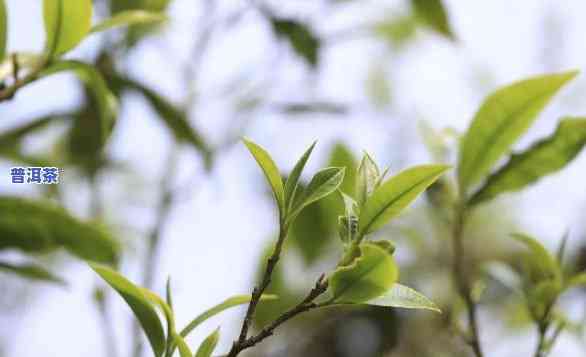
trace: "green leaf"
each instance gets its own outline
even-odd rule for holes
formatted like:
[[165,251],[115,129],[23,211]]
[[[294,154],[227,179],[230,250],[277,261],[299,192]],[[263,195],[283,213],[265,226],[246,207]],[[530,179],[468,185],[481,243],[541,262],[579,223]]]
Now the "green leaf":
[[32,120],[27,123],[8,130],[0,134],[0,149],[9,148],[11,149],[19,145],[24,137],[46,128],[52,123],[70,116],[69,114],[56,114],[42,117]]
[[276,165],[270,155],[261,147],[247,138],[243,138],[244,143],[263,171],[267,180],[270,185],[278,205],[281,217],[284,218],[285,210],[285,196],[284,187],[281,175]]
[[155,356],[160,357],[165,350],[165,336],[161,322],[154,307],[152,306],[151,299],[145,295],[143,290],[116,272],[106,267],[95,264],[90,264],[93,270],[99,275],[115,290],[116,290],[131,308],[147,336]]
[[6,5],[4,0],[0,0],[0,63],[3,61],[6,55],[7,44],[8,24],[8,19]]
[[411,3],[416,14],[422,22],[441,35],[442,35],[451,40],[456,39],[450,26],[447,12],[441,0],[411,0]]
[[44,21],[46,36],[46,50],[49,58],[59,56],[69,51],[77,46],[86,36],[90,32],[93,9],[91,0],[44,0]]
[[9,273],[12,273],[31,280],[41,281],[55,283],[62,285],[66,285],[65,281],[51,272],[40,266],[35,264],[28,264],[16,265],[0,261],[0,271],[5,271]]
[[100,129],[99,136],[103,147],[109,138],[116,120],[118,108],[118,103],[116,98],[110,90],[100,72],[93,66],[77,61],[67,60],[69,61],[58,61],[42,72],[41,76],[46,76],[65,71],[73,71],[78,77],[92,92],[98,107],[100,122]]
[[319,38],[303,23],[293,20],[272,18],[271,21],[272,28],[275,34],[279,37],[286,39],[290,44],[298,55],[305,59],[307,63],[314,67],[318,64],[319,56],[319,52],[321,45]]
[[482,179],[511,147],[527,130],[556,93],[569,81],[577,75],[577,71],[539,76],[514,83],[498,90],[488,97],[477,112],[466,134],[461,141],[459,157],[458,176],[460,187],[463,192],[467,191],[469,187]]
[[348,243],[352,241],[356,238],[358,231],[358,206],[355,200],[344,193],[340,190],[337,190],[341,196],[344,203],[345,211],[344,215],[338,217],[338,232],[341,239],[343,243]]
[[545,280],[552,279],[561,280],[561,270],[554,256],[536,239],[524,234],[516,233],[511,236],[520,242],[525,244],[530,251],[530,255],[525,257],[526,267],[528,271],[530,281],[535,284]]
[[173,309],[172,288],[171,290],[171,279],[169,276],[166,283],[166,302],[171,309]]
[[219,328],[218,328],[204,340],[198,349],[195,355],[195,357],[211,357],[213,352],[215,349],[218,343],[220,335],[219,330]]
[[107,79],[116,85],[126,89],[134,91],[140,94],[147,100],[163,122],[178,141],[185,142],[200,152],[205,162],[206,167],[210,167],[212,163],[212,150],[204,139],[190,123],[186,113],[153,90],[138,82],[128,78],[115,74],[109,73]]
[[568,279],[565,285],[566,285],[566,289],[567,289],[579,286],[586,286],[586,272],[584,272],[575,275]]
[[360,233],[359,237],[363,236],[379,229],[395,217],[423,192],[423,191],[440,177],[450,167],[445,165],[421,165],[406,170],[391,178],[385,182],[372,193],[361,209],[359,220]]
[[392,16],[376,23],[372,29],[375,35],[388,43],[394,47],[401,47],[407,44],[415,37],[417,26],[417,22],[413,15],[406,16],[402,15],[403,16]]
[[164,14],[141,10],[128,10],[126,11],[120,12],[98,24],[91,28],[90,32],[93,33],[100,32],[118,27],[129,26],[139,24],[144,24],[167,21],[168,17]]
[[323,198],[336,191],[340,186],[343,180],[345,172],[345,168],[330,167],[321,170],[315,174],[300,199],[296,202],[288,219],[293,220],[303,208]]
[[542,321],[550,311],[563,289],[559,280],[544,280],[528,288],[526,297],[529,310],[534,321]]
[[578,155],[586,143],[586,119],[566,119],[561,121],[553,135],[537,143],[525,151],[511,156],[507,164],[489,177],[483,186],[470,200],[471,204],[475,204],[492,199],[502,193],[512,191],[518,191],[547,175],[561,170]]
[[[342,167],[346,168],[344,179],[339,189],[352,197],[355,196],[357,165],[356,160],[351,150],[342,142],[339,142],[334,145],[330,154],[327,166],[332,167]],[[332,200],[338,202],[338,200],[332,197]]]
[[[197,327],[202,323],[208,319],[228,309],[236,306],[245,304],[249,303],[251,299],[251,295],[237,295],[227,299],[221,303],[205,311],[190,322],[180,333],[181,337],[186,337]],[[268,295],[264,294],[266,295],[262,295],[260,301],[268,301],[277,299],[276,295]]]
[[375,189],[378,182],[379,182],[380,172],[378,166],[368,153],[365,152],[362,160],[358,168],[358,172],[356,194],[356,200],[361,207],[367,199]]
[[296,164],[286,181],[284,190],[285,192],[285,202],[289,210],[295,198],[298,186],[300,176],[317,142],[313,142],[312,144],[303,155]]
[[348,265],[338,267],[334,272],[329,279],[329,288],[332,295],[332,300],[337,303],[360,303],[368,301],[383,295],[398,279],[399,271],[393,257],[388,251],[377,245],[366,243],[359,246],[361,255],[356,258]]
[[49,200],[32,200],[7,196],[0,196],[0,244],[0,250],[11,248],[16,248],[29,253],[43,253],[61,247],[84,259],[107,263],[114,263],[117,258],[118,247],[114,240],[106,232],[95,225],[82,222],[72,216]]
[[180,357],[193,357],[193,354],[184,339],[180,335],[176,334],[174,334],[173,338],[174,338],[175,345],[176,344],[180,354]]
[[441,313],[441,310],[430,300],[427,297],[411,288],[397,283],[395,283],[385,294],[375,299],[368,301],[367,304],[371,305],[402,308],[411,309],[425,309]]

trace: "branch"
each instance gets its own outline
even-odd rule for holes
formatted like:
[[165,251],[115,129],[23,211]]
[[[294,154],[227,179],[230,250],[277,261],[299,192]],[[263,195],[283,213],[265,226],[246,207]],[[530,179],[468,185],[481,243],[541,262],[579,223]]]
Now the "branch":
[[14,82],[9,86],[1,90],[0,91],[0,102],[12,99],[15,95],[18,90],[27,85],[38,79],[43,70],[49,65],[49,61],[45,60],[40,63],[40,64],[30,71],[27,75],[22,78],[18,78],[18,73],[20,69],[20,65],[18,62],[18,55],[13,53],[12,57],[13,73]]
[[328,283],[325,279],[325,274],[322,274],[317,281],[314,287],[305,298],[299,304],[285,312],[270,324],[262,329],[259,333],[249,338],[245,338],[242,340],[235,341],[227,357],[236,357],[241,352],[246,349],[254,346],[261,342],[268,337],[272,336],[274,332],[279,326],[300,314],[317,308],[325,306],[325,304],[319,304],[315,302],[317,298],[327,291]]
[[465,220],[466,209],[464,203],[459,203],[459,207],[457,207],[453,227],[453,273],[458,292],[464,301],[467,313],[468,323],[470,334],[465,340],[472,349],[476,357],[483,357],[483,354],[479,337],[479,331],[477,317],[477,307],[470,290],[469,283],[463,268],[463,259],[465,252],[463,241],[463,231]]
[[[268,259],[267,264],[261,283],[253,289],[251,300],[248,306],[239,337],[234,346],[243,344],[247,339],[248,331],[252,322],[256,308],[260,300],[260,298],[271,282],[271,278],[274,270],[280,258],[282,247],[288,233],[288,227],[281,225],[279,236],[271,257]],[[238,354],[232,354],[232,351],[228,356],[235,356]]]

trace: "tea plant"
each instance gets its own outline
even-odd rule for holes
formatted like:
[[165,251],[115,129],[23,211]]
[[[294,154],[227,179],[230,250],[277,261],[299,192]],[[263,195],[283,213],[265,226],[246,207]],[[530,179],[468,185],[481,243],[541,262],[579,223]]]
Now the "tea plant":
[[[336,145],[329,166],[317,172],[307,183],[302,180],[303,171],[315,147],[313,143],[285,177],[266,150],[247,138],[242,140],[264,174],[274,198],[278,219],[275,225],[277,235],[261,265],[260,279],[249,295],[235,295],[202,312],[181,329],[176,324],[171,283],[168,279],[164,299],[152,290],[153,280],[157,273],[154,258],[161,246],[161,229],[176,193],[163,181],[155,226],[149,235],[142,283],[135,284],[117,271],[123,254],[119,240],[102,224],[92,222],[101,220],[99,196],[94,195],[89,220],[82,220],[51,200],[0,196],[0,250],[19,250],[27,255],[25,263],[0,262],[0,270],[29,279],[64,285],[67,281],[44,265],[41,256],[62,249],[84,262],[126,302],[147,339],[154,357],[212,357],[220,339],[220,329],[213,330],[195,350],[186,343],[187,337],[205,321],[232,307],[247,305],[240,330],[225,355],[233,357],[256,347],[293,319],[308,312],[330,314],[333,308],[367,310],[368,306],[445,311],[442,317],[477,357],[487,356],[479,313],[486,273],[512,290],[513,299],[525,310],[536,330],[535,357],[547,357],[563,332],[584,327],[564,315],[562,296],[571,289],[586,285],[586,273],[569,267],[565,259],[566,236],[554,256],[536,239],[513,230],[508,264],[496,263],[488,268],[471,254],[468,227],[475,211],[505,193],[519,191],[560,170],[576,158],[586,144],[586,118],[563,116],[553,134],[516,153],[513,148],[556,94],[578,74],[574,71],[539,76],[516,82],[495,91],[481,104],[467,131],[460,137],[454,176],[446,164],[419,165],[394,174],[391,169],[382,170],[371,156],[365,152],[358,165],[351,164],[352,152]],[[190,123],[198,64],[214,27],[206,28],[192,52],[191,65],[185,68],[188,97],[182,105],[175,105],[155,90],[128,76],[115,62],[121,49],[131,47],[157,24],[167,20],[164,12],[170,1],[107,1],[109,16],[92,26],[94,8],[92,0],[43,0],[43,18],[46,38],[44,48],[36,53],[10,52],[7,43],[10,15],[5,0],[0,0],[0,104],[5,104],[26,87],[53,74],[71,71],[83,82],[84,100],[80,106],[61,116],[43,117],[0,134],[0,157],[37,166],[48,158],[24,155],[21,149],[23,140],[64,116],[73,122],[65,137],[68,151],[63,162],[79,169],[94,190],[98,174],[111,163],[105,152],[118,115],[118,106],[123,93],[132,92],[141,96],[172,135],[175,145],[186,143],[198,152],[207,171],[221,147],[213,148]],[[419,262],[440,270],[449,264],[453,290],[458,297],[442,304],[407,286],[395,258],[395,245],[385,228],[425,191],[431,206],[449,229],[451,245],[450,263],[441,259]],[[440,0],[411,0],[408,14],[379,20],[369,30],[397,50],[414,36],[419,24],[453,43],[457,38],[448,21],[448,15]],[[319,65],[323,40],[306,22],[283,16],[261,4],[249,2],[267,23],[276,40],[286,43],[290,51],[314,71]],[[317,276],[310,290],[296,296],[279,273],[288,254],[287,244],[296,245],[308,266],[336,248],[326,244],[332,226],[341,252],[329,270]],[[72,60],[66,57],[91,34],[135,24],[114,46],[102,46],[95,61]],[[281,111],[293,115],[316,113],[343,114],[345,107],[330,103],[302,102],[279,106]],[[379,72],[369,78],[373,96],[383,105],[389,100],[388,86]],[[94,292],[99,309],[104,308],[107,293],[99,287]],[[140,335],[134,335],[134,356],[141,356]],[[258,106],[262,99],[246,98],[248,107]],[[268,315],[263,311],[276,302],[281,304]],[[327,227],[320,230],[313,221],[307,223],[308,217]],[[173,169],[175,150],[167,163]],[[449,158],[441,156],[433,161],[450,162]],[[108,351],[110,357],[116,357],[115,347]],[[462,305],[466,323],[460,322]],[[225,142],[237,141],[229,134]]]
[[[303,154],[284,183],[275,163],[264,149],[248,139],[244,139],[245,144],[261,168],[272,190],[279,214],[279,234],[260,284],[254,288],[251,295],[234,297],[231,304],[226,302],[212,309],[216,313],[235,304],[234,299],[240,303],[249,303],[239,337],[233,344],[227,356],[236,356],[244,350],[254,346],[273,334],[279,326],[297,315],[314,309],[337,305],[368,304],[382,306],[439,310],[429,299],[412,289],[397,283],[400,271],[393,258],[394,244],[386,240],[369,240],[367,236],[381,228],[404,209],[449,168],[444,165],[425,165],[413,167],[385,180],[386,171],[382,173],[370,157],[365,155],[358,170],[357,191],[359,195],[356,200],[339,190],[346,168],[331,167],[323,169],[315,174],[305,189],[300,188],[298,181],[316,143]],[[249,336],[249,332],[258,304],[264,300],[278,298],[264,293],[271,281],[272,274],[280,259],[283,245],[296,218],[305,207],[337,191],[346,206],[346,212],[339,220],[340,238],[345,251],[336,269],[319,277],[314,287],[303,300],[270,323],[257,333]],[[168,284],[166,302],[154,293],[144,288],[138,287],[107,267],[92,264],[93,269],[123,297],[134,312],[149,340],[155,356],[171,356],[177,347],[182,357],[193,356],[184,339],[191,331],[212,314],[208,312],[197,318],[178,334],[175,327],[170,288]],[[195,356],[210,356],[219,337],[217,329],[199,348]],[[165,332],[158,318],[154,307],[160,308],[165,317],[167,326]]]

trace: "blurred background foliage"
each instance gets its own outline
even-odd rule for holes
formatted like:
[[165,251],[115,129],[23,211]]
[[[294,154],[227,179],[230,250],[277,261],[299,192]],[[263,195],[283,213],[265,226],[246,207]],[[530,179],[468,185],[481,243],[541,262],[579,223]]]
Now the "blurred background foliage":
[[[0,132],[0,155],[7,166],[54,166],[65,169],[62,185],[35,187],[32,192],[11,192],[12,186],[2,192],[29,197],[27,202],[17,200],[0,205],[0,251],[12,265],[0,264],[0,308],[11,316],[24,313],[35,298],[42,299],[37,286],[3,274],[11,270],[30,279],[67,285],[67,280],[59,274],[70,262],[59,246],[78,257],[102,260],[127,270],[144,285],[155,289],[166,274],[158,270],[159,260],[166,252],[165,227],[175,206],[194,193],[193,175],[212,176],[240,137],[264,125],[272,128],[274,147],[289,151],[288,144],[297,140],[282,121],[304,121],[317,123],[322,133],[354,125],[353,116],[369,117],[353,130],[385,130],[389,136],[382,162],[391,162],[391,173],[413,160],[412,150],[431,161],[453,163],[460,133],[437,119],[427,122],[403,106],[402,90],[395,85],[403,61],[408,60],[410,51],[422,41],[463,47],[449,14],[460,5],[457,1],[421,0],[383,2],[340,0],[324,0],[310,6],[300,1],[226,1],[200,0],[192,3],[166,0],[94,0],[96,16],[103,18],[133,8],[165,13],[176,5],[175,13],[197,5],[198,12],[188,46],[176,57],[170,52],[165,65],[177,72],[171,85],[153,82],[153,76],[139,76],[133,66],[153,42],[165,53],[166,27],[173,26],[173,16],[163,24],[137,26],[99,36],[82,56],[97,68],[119,101],[119,114],[111,130],[114,143],[122,126],[126,135],[141,136],[135,151],[145,150],[144,165],[149,165],[149,151],[165,152],[157,177],[145,179],[130,160],[112,150],[100,136],[100,108],[92,91],[80,83],[78,93],[58,93],[79,97],[72,105],[36,117],[14,120]],[[245,354],[251,356],[468,356],[470,351],[454,334],[461,328],[462,303],[450,287],[451,252],[448,221],[453,193],[448,180],[439,180],[422,201],[379,234],[396,242],[402,282],[427,294],[443,309],[443,315],[378,308],[333,308],[308,314],[287,324],[274,338]],[[512,276],[507,267],[519,270],[521,249],[508,235],[521,229],[515,209],[508,200],[499,200],[475,211],[464,233],[470,245],[465,261],[466,273],[472,278],[489,330],[483,337],[489,345],[507,335],[522,336],[530,331],[530,319],[520,298],[510,287]],[[313,283],[315,277],[335,264],[341,253],[337,245],[337,218],[343,211],[342,201],[333,196],[310,206],[299,216],[269,290],[281,299],[260,305],[254,326],[260,327],[297,302]],[[362,58],[369,65],[361,90],[367,100],[352,100],[319,94],[320,78],[339,54],[326,51],[331,45],[360,40],[384,45],[375,58]],[[201,77],[210,77],[223,62],[208,59],[214,44],[248,29],[241,24],[252,17],[254,26],[266,28],[277,51],[267,54],[261,66],[238,69],[232,79],[220,78],[208,88],[201,87]],[[342,190],[352,194],[360,146],[335,137],[324,145],[320,166],[344,166],[348,168]],[[121,347],[112,324],[112,304],[120,304],[96,282],[92,289],[104,339],[105,353],[111,357],[132,355]],[[583,327],[585,290],[563,298],[570,308],[565,315],[577,356],[585,352]],[[575,272],[586,270],[586,235],[584,226],[570,226],[572,248],[568,250],[564,269]],[[256,252],[256,273],[239,272],[239,290],[249,286],[263,266],[273,241],[271,233],[262,245],[245,251]],[[333,32],[326,19],[310,13],[316,9],[334,18],[338,12],[353,20],[362,12],[379,14]],[[553,14],[545,15],[543,45],[555,47],[564,33]],[[472,90],[479,99],[495,82],[487,69],[472,69]],[[123,122],[146,111],[159,121],[149,133],[133,132],[133,122]],[[4,118],[14,113],[2,107],[34,106],[34,98],[17,98],[1,104],[0,113]],[[0,351],[15,351],[7,319],[2,323]],[[128,206],[142,206],[138,214],[150,217],[146,227],[137,227],[132,221],[136,215],[125,212]],[[543,61],[548,69],[558,69],[557,51],[544,49]],[[293,95],[281,95],[289,77],[302,78]],[[78,237],[99,236],[95,241],[107,246],[76,246]],[[230,119],[210,130],[207,126],[217,112]],[[34,235],[47,245],[31,246],[22,243]],[[82,206],[76,196],[82,189],[89,193]],[[159,142],[148,135],[162,135],[168,142],[153,148]],[[116,182],[119,189],[106,193],[106,182]],[[225,185],[200,178],[198,185]],[[386,126],[379,118],[399,118]],[[584,200],[583,176],[581,187],[575,188]],[[151,68],[165,75],[170,68]],[[122,343],[138,356],[132,343]],[[227,244],[211,239],[202,244]],[[187,176],[183,183],[169,177]],[[45,87],[45,96],[58,95]],[[69,214],[56,206],[71,207]],[[199,259],[195,250],[188,259]],[[137,102],[144,109],[136,115]],[[184,231],[184,240],[194,232]]]

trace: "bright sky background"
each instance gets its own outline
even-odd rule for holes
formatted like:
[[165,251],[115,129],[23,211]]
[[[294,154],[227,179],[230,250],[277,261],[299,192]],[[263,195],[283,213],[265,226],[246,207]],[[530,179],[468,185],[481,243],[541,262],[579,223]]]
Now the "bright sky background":
[[[401,162],[396,153],[404,142],[417,140],[416,121],[424,118],[437,127],[451,126],[464,131],[483,97],[498,86],[532,74],[585,67],[586,51],[584,40],[586,5],[584,1],[524,0],[462,1],[446,0],[458,41],[455,45],[426,32],[403,54],[392,59],[396,109],[393,113],[374,111],[364,94],[364,80],[371,64],[388,59],[388,49],[379,42],[360,38],[328,46],[318,76],[313,77],[299,60],[281,61],[274,69],[267,53],[277,53],[268,27],[254,14],[248,15],[230,34],[221,36],[204,60],[200,89],[214,88],[240,74],[275,71],[279,84],[269,94],[275,101],[291,98],[323,98],[353,103],[357,109],[346,119],[326,117],[315,120],[287,120],[273,113],[257,118],[246,134],[267,148],[286,171],[313,139],[321,140],[306,172],[317,170],[334,139],[345,139],[357,153],[364,149],[396,171],[408,165],[429,161],[421,143],[411,146]],[[272,203],[265,199],[258,169],[240,144],[222,155],[211,176],[192,175],[195,155],[188,151],[182,156],[183,172],[177,181],[194,185],[193,194],[176,207],[164,232],[167,247],[161,257],[156,290],[161,293],[166,275],[172,275],[179,325],[229,295],[249,292],[261,245],[269,239],[275,227]],[[92,271],[70,259],[63,274],[70,284],[67,290],[38,284],[43,295],[31,300],[24,311],[0,318],[0,337],[9,344],[5,356],[103,356],[103,344],[95,310],[88,297],[96,280]],[[155,199],[149,189],[158,182],[171,140],[140,100],[133,100],[124,110],[110,149],[114,156],[131,162],[144,176],[144,186],[105,182],[105,192],[114,197],[128,193],[135,201],[127,207],[109,207],[130,220],[131,225],[145,231],[151,227],[153,216],[148,207]],[[583,230],[586,204],[586,155],[582,155],[562,173],[552,176],[524,193],[506,197],[515,209],[502,214],[518,215],[524,231],[538,234],[552,248],[566,229]],[[174,60],[181,64],[193,39],[193,24],[200,16],[193,0],[176,0],[172,7],[170,26],[158,39],[144,43],[131,59],[130,74],[160,89],[176,101],[183,100],[181,74],[175,71]],[[39,114],[66,108],[77,101],[71,76],[61,76],[39,82],[22,90],[13,102],[0,106],[0,130]],[[11,15],[10,50],[40,51],[44,40],[40,0],[7,0]],[[560,114],[586,115],[586,101],[580,100],[586,89],[586,72],[564,90],[542,116],[521,146],[552,131]],[[209,98],[197,108],[195,123],[214,139],[231,123],[232,116],[222,100]],[[350,4],[344,13],[315,22],[323,36],[376,19],[379,14],[363,10],[371,7]],[[224,348],[234,336],[242,311],[236,309],[212,320],[190,338],[192,346],[217,325],[222,325]],[[491,356],[527,356],[532,346],[532,335],[511,337],[528,340],[521,350],[506,350],[507,341],[494,340],[495,332],[489,330],[484,337]],[[282,12],[312,19],[324,7],[321,1],[288,1]],[[562,339],[552,356],[584,356],[584,349],[569,337]],[[119,299],[114,303],[117,334],[126,336],[130,312]],[[30,194],[31,188],[7,186],[9,165],[0,164],[0,193]],[[85,207],[88,197],[87,187],[71,187],[67,197],[71,208]],[[69,56],[76,58],[92,56],[92,39]],[[238,9],[244,2],[236,0],[220,0],[221,8]],[[546,49],[546,36],[553,36],[559,47]],[[133,280],[138,276],[135,265],[123,266]],[[403,1],[383,1],[396,10]],[[315,87],[307,88],[308,77]],[[372,4],[376,1],[355,2]]]

